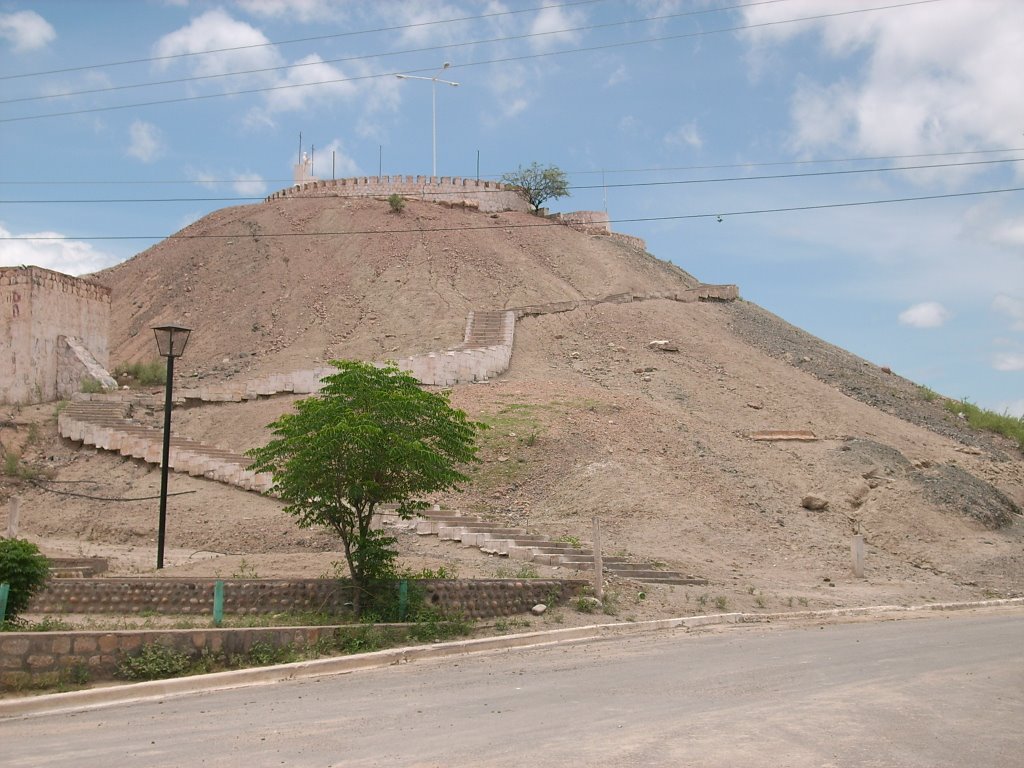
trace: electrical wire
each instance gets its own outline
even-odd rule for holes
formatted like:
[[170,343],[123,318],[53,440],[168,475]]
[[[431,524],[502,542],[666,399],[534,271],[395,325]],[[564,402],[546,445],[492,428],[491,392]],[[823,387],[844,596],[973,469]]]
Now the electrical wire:
[[[161,495],[140,497],[108,497],[96,496],[69,491],[60,490],[44,486],[40,481],[30,478],[29,483],[42,490],[59,495],[86,499],[91,500],[111,502],[123,502],[146,501],[160,499]],[[184,495],[197,493],[196,489],[171,493],[167,493],[167,497]]]
[[[566,226],[557,220],[532,223],[497,222],[481,226],[432,227],[397,229],[305,232],[206,234],[136,235],[79,236],[60,235],[44,236],[0,236],[0,241],[95,241],[245,239],[348,236],[361,235],[386,235],[470,231],[492,229],[521,229]],[[874,205],[962,198],[1024,191],[1024,187],[1007,188],[849,202],[728,211],[723,210],[713,213],[685,214],[663,216],[608,219],[605,224],[637,223],[705,219],[722,219],[729,216],[742,216],[833,209]]]
[[[160,81],[109,86],[57,93],[0,100],[0,105],[46,100],[151,87],[211,80],[238,76],[290,71],[304,68],[420,53],[523,40],[576,32],[589,31],[711,13],[779,2],[788,2],[792,0],[762,0],[758,2],[698,11],[691,11],[630,19],[611,22],[515,35],[378,53],[357,55],[277,66],[212,74],[173,78]],[[409,72],[420,72],[428,70],[410,70]]]
[[[459,69],[614,49],[652,43],[663,42],[757,29],[879,11],[891,10],[941,2],[946,0],[912,0],[906,2],[868,8],[864,8],[726,28],[668,35],[539,53],[527,54],[452,64],[451,69]],[[123,104],[20,116],[0,118],[0,124],[69,116],[216,99],[220,98],[330,85],[391,77],[403,74],[433,72],[436,68],[417,69],[382,72],[306,83],[298,83],[178,97]]]
[[[800,173],[700,179],[691,179],[594,185],[573,185],[566,189],[575,191],[597,189],[682,185],[823,177],[830,176],[963,167],[1024,162],[1024,158],[1006,158],[1002,159],[860,169],[846,169]],[[0,199],[0,204],[110,204],[143,203],[218,202],[248,202],[265,200],[267,196],[233,196],[227,197],[130,198],[58,199]],[[348,194],[330,195],[330,199],[365,198],[366,194]],[[472,194],[481,194],[505,192],[505,189],[476,189]],[[300,195],[278,198],[283,201],[308,199]]]

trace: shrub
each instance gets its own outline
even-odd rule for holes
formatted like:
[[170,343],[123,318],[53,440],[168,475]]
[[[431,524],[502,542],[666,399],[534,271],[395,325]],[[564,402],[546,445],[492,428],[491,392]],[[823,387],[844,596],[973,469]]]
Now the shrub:
[[142,386],[151,386],[162,385],[166,383],[166,365],[162,360],[149,361],[151,362],[123,364],[116,367],[113,374],[116,379],[124,376],[129,376]]
[[191,660],[187,654],[153,643],[142,646],[137,654],[124,657],[118,666],[118,674],[122,677],[132,680],[152,680],[176,677],[185,675],[190,671],[192,664]]
[[10,586],[6,611],[6,621],[12,621],[26,609],[32,596],[44,586],[49,573],[49,562],[39,551],[36,545],[26,540],[0,538],[0,583],[7,582]]
[[403,212],[406,204],[403,197],[397,193],[393,193],[388,198],[388,202],[393,213],[400,214]]
[[105,390],[101,383],[92,377],[86,377],[80,381],[80,391],[83,393],[90,394],[103,393]]
[[995,412],[978,407],[965,398],[960,401],[946,401],[945,406],[949,412],[963,417],[971,427],[1000,434],[1016,442],[1020,449],[1024,451],[1024,417],[1015,417],[1007,413],[1001,415]]

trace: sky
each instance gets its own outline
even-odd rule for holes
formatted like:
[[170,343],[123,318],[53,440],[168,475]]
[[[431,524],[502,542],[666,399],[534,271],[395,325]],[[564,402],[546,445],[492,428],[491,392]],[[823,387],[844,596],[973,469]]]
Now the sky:
[[[607,210],[614,230],[646,239],[649,251],[709,283],[737,283],[742,295],[810,332],[945,395],[1024,417],[1024,3],[1019,0],[504,0],[349,0],[0,0],[0,265],[33,265],[84,275],[123,261],[217,208],[246,203],[289,185],[301,143],[320,178],[431,173],[435,113],[437,175],[494,178],[533,162],[560,167],[569,177],[571,196],[550,203],[552,211]],[[400,73],[458,82],[458,86],[395,77]]]

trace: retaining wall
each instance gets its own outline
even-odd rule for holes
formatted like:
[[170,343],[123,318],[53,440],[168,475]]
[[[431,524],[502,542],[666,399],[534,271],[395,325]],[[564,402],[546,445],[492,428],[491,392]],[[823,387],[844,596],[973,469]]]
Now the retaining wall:
[[66,336],[57,336],[57,369],[56,392],[58,398],[67,399],[82,391],[83,383],[87,381],[93,381],[105,390],[112,391],[118,389],[118,384],[108,372],[95,358],[78,338]]
[[530,206],[514,189],[498,182],[450,177],[392,175],[313,181],[286,188],[272,194],[266,198],[267,202],[288,198],[331,197],[386,197],[396,193],[406,198],[459,204],[469,202],[471,207],[487,212],[502,211],[514,211],[529,212]]

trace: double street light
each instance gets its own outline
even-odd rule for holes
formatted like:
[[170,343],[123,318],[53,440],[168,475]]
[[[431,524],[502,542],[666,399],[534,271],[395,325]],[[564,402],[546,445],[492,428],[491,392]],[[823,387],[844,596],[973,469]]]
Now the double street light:
[[166,522],[166,512],[169,458],[174,359],[182,355],[189,338],[191,329],[180,325],[170,324],[153,328],[160,356],[167,357],[164,416],[162,469],[161,480],[157,559],[157,569],[163,569]]
[[459,83],[442,79],[437,76],[452,65],[445,61],[443,65],[433,77],[425,77],[412,75],[398,74],[395,76],[399,79],[411,79],[422,80],[431,82],[432,96],[432,176],[437,177],[436,148],[436,84],[440,83],[455,87],[459,86]]

